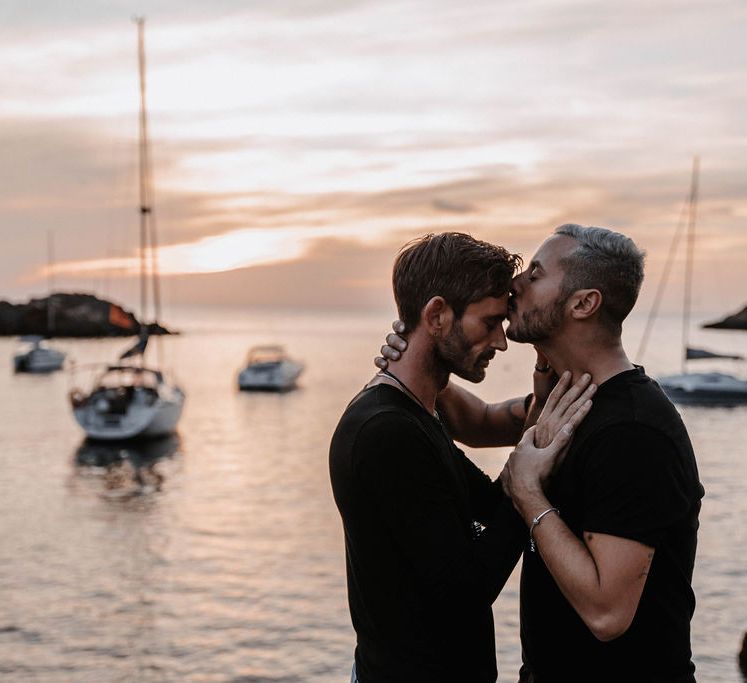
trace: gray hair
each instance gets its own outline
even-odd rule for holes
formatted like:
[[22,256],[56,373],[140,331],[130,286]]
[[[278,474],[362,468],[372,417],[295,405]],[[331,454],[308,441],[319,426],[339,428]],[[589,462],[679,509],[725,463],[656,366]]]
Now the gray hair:
[[602,293],[601,320],[619,335],[622,323],[632,309],[637,299],[644,276],[644,263],[645,253],[637,247],[633,240],[623,234],[599,227],[586,227],[575,224],[564,224],[555,229],[556,234],[569,236],[578,242],[578,247],[561,261],[565,271],[562,287],[562,297],[566,298],[579,289],[597,289]]

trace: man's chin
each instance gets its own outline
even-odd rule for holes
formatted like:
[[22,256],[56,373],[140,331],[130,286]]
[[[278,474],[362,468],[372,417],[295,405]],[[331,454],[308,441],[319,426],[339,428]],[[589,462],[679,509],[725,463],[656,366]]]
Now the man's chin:
[[486,378],[486,368],[480,367],[475,367],[467,371],[463,369],[453,371],[457,376],[472,383],[480,383]]

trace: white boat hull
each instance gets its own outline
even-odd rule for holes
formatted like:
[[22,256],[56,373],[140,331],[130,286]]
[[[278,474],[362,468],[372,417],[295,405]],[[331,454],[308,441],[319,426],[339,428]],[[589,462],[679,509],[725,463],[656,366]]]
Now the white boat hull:
[[170,387],[165,391],[161,391],[159,396],[154,402],[149,404],[136,395],[124,411],[114,414],[98,399],[73,408],[74,416],[89,438],[108,441],[143,438],[153,438],[172,434],[175,430],[183,409],[184,393],[176,387]]
[[285,360],[275,363],[261,363],[250,365],[240,372],[238,378],[238,385],[241,390],[277,391],[288,391],[296,386],[296,382],[305,367],[301,364],[290,360]]
[[58,370],[63,366],[66,356],[64,352],[49,348],[37,347],[23,353],[19,353],[14,356],[14,368],[16,372],[43,373],[52,372]]
[[713,372],[709,373],[689,373],[664,377],[657,380],[661,387],[671,400],[681,404],[704,405],[730,405],[747,404],[747,381],[722,373]]

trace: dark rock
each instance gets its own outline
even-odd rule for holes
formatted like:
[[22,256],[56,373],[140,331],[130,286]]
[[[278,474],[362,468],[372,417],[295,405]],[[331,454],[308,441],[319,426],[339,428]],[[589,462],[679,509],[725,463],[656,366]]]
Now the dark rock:
[[745,678],[747,679],[747,631],[744,635],[741,650],[738,656],[738,662],[740,670]]
[[[47,337],[121,337],[138,335],[143,324],[131,313],[119,305],[88,294],[54,293],[47,297],[32,300],[23,304],[13,304],[0,300],[0,335],[41,335]],[[172,334],[169,330],[156,323],[151,323],[146,325],[150,334]]]
[[702,328],[721,329],[747,330],[747,305],[741,311],[733,315],[728,316],[721,320],[711,323],[704,324]]

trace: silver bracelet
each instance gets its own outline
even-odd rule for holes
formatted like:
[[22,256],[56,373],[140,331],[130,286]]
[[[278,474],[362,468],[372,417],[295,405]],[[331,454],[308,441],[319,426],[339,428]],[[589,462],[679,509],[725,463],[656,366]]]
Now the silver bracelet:
[[533,532],[536,526],[538,526],[542,518],[549,513],[554,512],[560,515],[559,509],[555,507],[551,507],[533,518],[531,526],[529,532],[529,546],[531,552],[536,552],[536,543],[533,537]]

